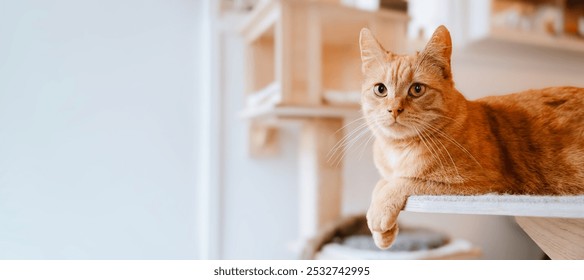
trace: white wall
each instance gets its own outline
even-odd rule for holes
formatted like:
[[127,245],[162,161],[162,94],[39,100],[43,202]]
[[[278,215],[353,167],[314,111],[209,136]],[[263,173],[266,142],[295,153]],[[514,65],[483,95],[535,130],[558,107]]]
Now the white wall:
[[116,0],[84,1],[0,0],[0,259],[181,259],[197,257],[195,202],[195,105],[197,74],[196,63],[198,11],[199,1],[177,0],[168,1]]
[[298,237],[298,213],[297,158],[298,128],[293,127],[282,131],[281,140],[281,155],[273,158],[255,159],[248,156],[247,141],[247,123],[238,116],[243,107],[244,72],[245,66],[242,40],[236,34],[228,33],[221,40],[222,52],[221,68],[224,70],[218,91],[222,94],[221,123],[222,130],[221,207],[221,247],[220,258],[229,259],[287,259],[296,257],[289,247]]
[[529,47],[520,44],[506,43],[492,39],[486,39],[470,45],[463,49],[454,49],[453,54],[453,73],[457,88],[470,99],[474,99],[489,95],[498,95],[526,90],[555,86],[573,86],[584,87],[584,52],[561,51],[547,48]]

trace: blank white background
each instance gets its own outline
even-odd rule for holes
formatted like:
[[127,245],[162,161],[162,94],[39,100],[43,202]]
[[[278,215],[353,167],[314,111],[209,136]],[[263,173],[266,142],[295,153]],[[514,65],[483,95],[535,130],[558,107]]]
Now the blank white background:
[[196,204],[196,97],[198,70],[197,55],[201,1],[176,0],[160,1],[126,0],[77,1],[73,0],[38,1],[32,0],[0,0],[0,259],[189,259],[197,257]]

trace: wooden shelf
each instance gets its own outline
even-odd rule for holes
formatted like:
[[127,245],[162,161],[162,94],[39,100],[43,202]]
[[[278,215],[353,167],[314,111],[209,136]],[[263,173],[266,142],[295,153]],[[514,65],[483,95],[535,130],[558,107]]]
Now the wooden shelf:
[[247,119],[267,119],[277,117],[275,118],[290,119],[298,119],[319,117],[326,118],[343,118],[356,116],[360,115],[359,106],[348,106],[344,107],[330,106],[282,106],[266,105],[257,107],[244,109],[240,114],[241,117]]
[[240,114],[241,117],[247,119],[273,118],[273,117],[290,119],[297,119],[317,117],[330,117],[339,118],[354,117],[360,114],[360,104],[358,100],[360,93],[355,91],[351,91],[347,92],[343,91],[325,90],[322,95],[325,103],[321,105],[312,106],[308,105],[280,105],[281,87],[278,82],[273,82],[260,90],[247,96],[245,109]]
[[437,213],[465,214],[498,215],[532,217],[569,218],[584,218],[584,196],[538,196],[516,195],[481,195],[477,196],[412,196],[408,200],[404,210],[414,212]]

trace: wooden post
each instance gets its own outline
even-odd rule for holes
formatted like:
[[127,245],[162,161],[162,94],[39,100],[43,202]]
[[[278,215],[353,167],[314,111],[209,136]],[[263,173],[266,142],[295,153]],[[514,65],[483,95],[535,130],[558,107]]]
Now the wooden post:
[[584,259],[584,236],[582,232],[584,228],[584,219],[579,219],[531,217],[516,217],[516,221],[521,227],[551,259]]
[[342,138],[342,132],[338,130],[342,128],[343,120],[334,118],[315,118],[305,121],[303,124],[300,142],[299,170],[300,196],[299,214],[301,238],[306,239],[312,237],[323,225],[336,219],[340,216],[341,206],[342,180],[342,162],[337,164],[328,161],[328,155],[331,150]]
[[287,105],[318,105],[322,103],[321,96],[321,51],[322,45],[319,16],[317,8],[312,4],[308,4],[301,1],[281,1],[282,9],[282,14],[280,24],[281,39],[280,44],[282,58],[281,63],[282,70],[281,70],[283,102]]

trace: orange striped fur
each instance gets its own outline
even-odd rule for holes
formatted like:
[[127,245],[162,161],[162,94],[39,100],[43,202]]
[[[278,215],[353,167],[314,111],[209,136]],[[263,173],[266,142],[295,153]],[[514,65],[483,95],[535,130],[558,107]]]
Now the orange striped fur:
[[435,32],[424,50],[414,55],[397,55],[384,50],[368,29],[361,30],[360,43],[364,78],[362,86],[362,111],[371,130],[375,135],[374,152],[375,163],[382,177],[373,191],[371,204],[367,214],[368,224],[379,248],[388,248],[393,242],[398,231],[396,220],[408,196],[416,194],[437,195],[445,194],[468,195],[491,193],[555,195],[584,194],[584,88],[562,87],[533,90],[502,96],[488,97],[470,102],[455,88],[451,70],[451,41],[449,31],[442,25]]

